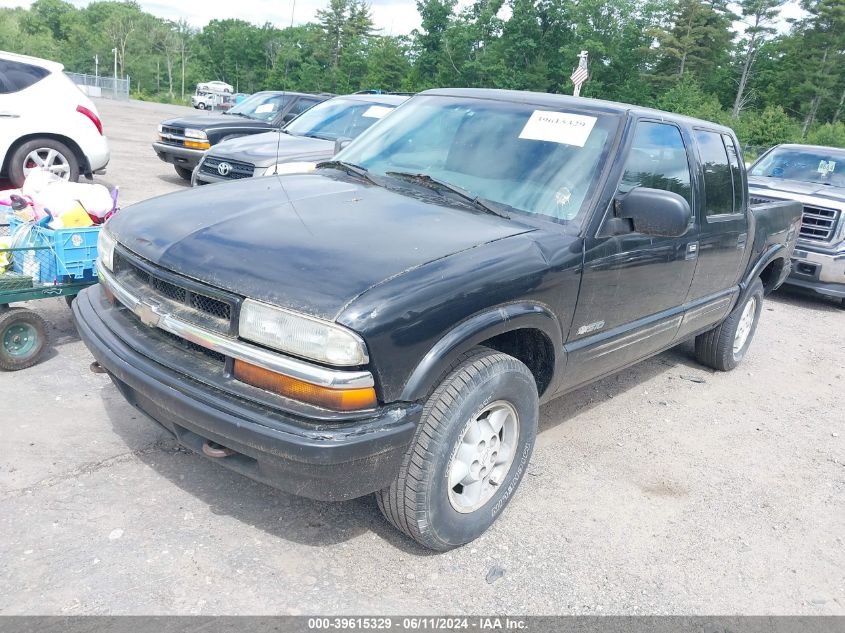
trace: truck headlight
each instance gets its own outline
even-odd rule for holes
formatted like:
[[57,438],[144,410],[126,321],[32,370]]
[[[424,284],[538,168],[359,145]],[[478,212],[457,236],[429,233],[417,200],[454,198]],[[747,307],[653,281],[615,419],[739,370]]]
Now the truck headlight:
[[280,175],[300,173],[307,173],[313,171],[316,166],[316,162],[301,161],[303,162],[296,162],[280,163],[270,167],[266,170],[265,175]]
[[241,307],[239,322],[239,333],[240,337],[286,353],[335,366],[354,366],[366,364],[369,359],[364,341],[355,333],[339,325],[252,300],[246,298]]
[[104,225],[100,231],[98,236],[97,255],[99,260],[108,271],[113,271],[113,257],[116,240],[107,229]]
[[185,137],[194,139],[203,140],[207,140],[208,138],[206,132],[198,129],[187,128],[184,133]]

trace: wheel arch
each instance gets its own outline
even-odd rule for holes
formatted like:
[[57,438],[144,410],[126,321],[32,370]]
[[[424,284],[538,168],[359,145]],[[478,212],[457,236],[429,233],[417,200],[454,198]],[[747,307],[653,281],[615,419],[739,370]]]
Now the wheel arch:
[[79,164],[79,170],[80,174],[89,175],[91,171],[87,158],[78,144],[71,138],[60,134],[45,132],[38,132],[36,133],[31,133],[21,136],[10,144],[6,152],[1,170],[4,175],[8,176],[11,157],[17,150],[20,146],[29,141],[39,139],[51,139],[62,143],[68,146],[74,154]]
[[735,305],[739,305],[747,298],[754,280],[759,277],[763,283],[766,295],[779,287],[789,270],[790,265],[788,259],[786,246],[782,244],[774,244],[764,251],[756,263],[746,274],[740,283],[740,294]]
[[405,401],[414,401],[426,398],[449,371],[460,356],[475,346],[483,345],[513,356],[526,364],[534,376],[541,396],[553,386],[563,351],[561,327],[553,312],[547,307],[540,304],[522,302],[499,306],[477,314],[462,322],[446,333],[429,351],[417,365],[404,386],[401,397]]

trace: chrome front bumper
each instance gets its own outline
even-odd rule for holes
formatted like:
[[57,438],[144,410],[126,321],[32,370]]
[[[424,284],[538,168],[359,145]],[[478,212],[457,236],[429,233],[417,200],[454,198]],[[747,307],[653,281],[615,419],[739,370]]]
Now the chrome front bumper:
[[264,349],[240,340],[222,335],[200,327],[173,316],[134,293],[119,282],[117,278],[98,261],[97,268],[99,282],[110,291],[118,302],[130,310],[148,327],[155,327],[202,347],[229,357],[235,358],[296,379],[327,388],[340,389],[366,388],[374,386],[374,379],[370,371],[329,369]]

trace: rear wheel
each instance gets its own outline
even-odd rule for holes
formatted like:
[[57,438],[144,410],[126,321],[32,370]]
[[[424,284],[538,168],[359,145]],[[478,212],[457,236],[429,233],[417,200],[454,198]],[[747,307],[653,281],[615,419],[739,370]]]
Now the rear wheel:
[[30,310],[22,308],[11,308],[0,313],[0,369],[8,371],[14,371],[26,368],[35,364],[48,343],[49,338],[46,323],[38,314]]
[[10,158],[9,167],[9,176],[14,186],[18,187],[22,186],[28,174],[35,170],[41,169],[49,172],[66,181],[77,182],[79,175],[79,162],[73,151],[65,144],[50,138],[42,138],[28,141],[17,148]]
[[695,342],[695,350],[698,361],[705,365],[721,371],[733,370],[743,359],[750,345],[758,323],[763,301],[764,289],[760,279],[755,279],[745,300],[735,308],[725,320],[715,328],[696,337]]
[[538,393],[533,376],[525,365],[513,357],[484,348],[478,348],[466,356],[446,377],[427,401],[413,441],[403,461],[397,478],[389,487],[375,494],[383,515],[397,528],[427,548],[443,551],[471,542],[489,528],[513,496],[525,472],[533,447],[538,418]]
[[204,102],[200,102],[197,106],[197,108],[201,110],[205,110],[206,108],[206,106]]
[[174,166],[176,173],[184,180],[190,182],[192,178],[192,170],[182,167],[178,166]]

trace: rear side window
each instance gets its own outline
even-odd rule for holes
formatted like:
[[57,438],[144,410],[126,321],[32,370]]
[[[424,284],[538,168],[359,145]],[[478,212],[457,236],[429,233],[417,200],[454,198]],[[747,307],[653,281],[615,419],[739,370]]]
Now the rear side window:
[[0,94],[6,94],[18,92],[31,86],[50,74],[48,70],[41,67],[10,60],[4,60],[0,59]]
[[619,188],[620,192],[625,193],[638,186],[670,191],[682,195],[691,205],[691,180],[688,159],[680,130],[673,125],[662,123],[642,121],[638,123],[631,149],[626,161],[624,174]]
[[704,174],[704,202],[703,207],[705,216],[721,215],[734,213],[734,191],[732,173],[727,151],[721,135],[716,132],[696,130],[695,136],[699,151]]

